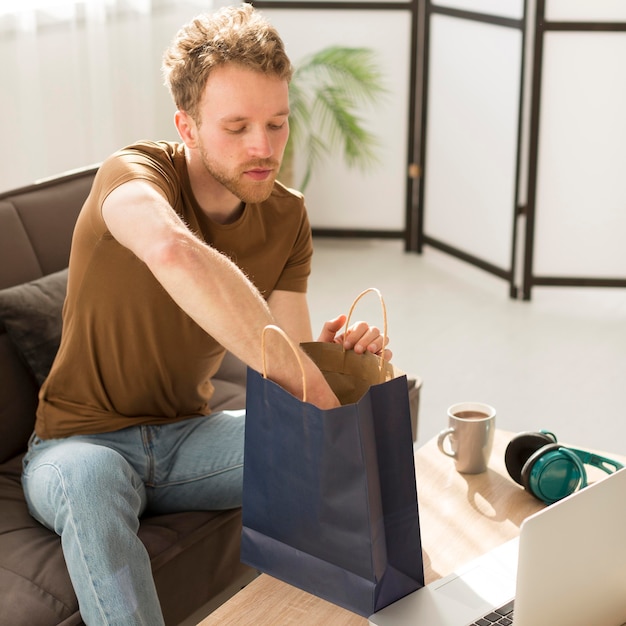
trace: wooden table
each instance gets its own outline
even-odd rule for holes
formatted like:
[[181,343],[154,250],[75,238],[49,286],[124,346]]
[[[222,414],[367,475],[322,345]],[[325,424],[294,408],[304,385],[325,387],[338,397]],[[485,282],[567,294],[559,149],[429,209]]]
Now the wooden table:
[[[494,447],[488,471],[477,475],[462,475],[455,471],[453,461],[440,453],[434,439],[417,450],[415,457],[419,510],[426,584],[442,577],[467,561],[517,536],[523,519],[544,507],[542,503],[526,492],[510,478],[504,464],[504,451],[513,434],[496,430]],[[335,626],[365,626],[369,621],[362,617],[267,575],[263,574],[202,621],[199,626],[236,624],[240,626],[301,626],[327,624]]]

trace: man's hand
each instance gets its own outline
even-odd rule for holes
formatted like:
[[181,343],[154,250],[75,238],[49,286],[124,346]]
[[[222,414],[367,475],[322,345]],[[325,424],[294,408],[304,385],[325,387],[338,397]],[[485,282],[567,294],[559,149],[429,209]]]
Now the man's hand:
[[361,354],[367,351],[377,355],[383,354],[385,360],[389,361],[392,357],[392,352],[385,348],[383,353],[383,348],[390,342],[388,337],[383,337],[380,331],[376,326],[371,326],[364,321],[356,322],[349,327],[346,333],[336,334],[344,327],[346,320],[346,315],[342,315],[326,322],[319,336],[318,341],[323,342],[331,342],[342,344],[345,350],[354,350],[357,354]]

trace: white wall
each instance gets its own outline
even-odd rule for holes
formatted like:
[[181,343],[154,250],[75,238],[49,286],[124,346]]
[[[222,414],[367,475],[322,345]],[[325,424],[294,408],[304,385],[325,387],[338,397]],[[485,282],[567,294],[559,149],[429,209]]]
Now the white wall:
[[0,35],[0,134],[4,152],[0,162],[0,191],[28,184],[40,178],[101,161],[118,148],[138,139],[177,139],[173,121],[174,106],[160,76],[161,55],[180,26],[199,12],[198,2],[178,2],[151,15],[130,14],[109,19],[103,24],[63,21],[34,31]]
[[[149,15],[131,14],[108,18],[103,25],[90,25],[68,21],[17,34],[0,33],[0,133],[5,146],[0,169],[0,191],[31,183],[37,179],[98,162],[120,147],[138,139],[177,139],[173,118],[174,108],[160,75],[161,55],[180,26],[200,11],[226,4],[223,0],[212,2],[152,2],[163,6]],[[305,55],[330,44],[373,47],[377,52],[389,92],[380,108],[364,111],[365,122],[380,140],[380,165],[367,174],[348,170],[340,159],[332,159],[315,174],[307,191],[308,205],[314,227],[404,230],[407,154],[410,24],[409,11],[313,11],[277,9],[264,11],[278,28],[295,63]]]
[[367,229],[388,231],[404,230],[407,169],[410,63],[410,31],[411,19],[409,11],[353,10],[303,10],[267,9],[263,11],[281,33],[292,61],[297,65],[299,58],[329,45],[337,45],[372,48],[377,53],[379,66],[384,74],[387,92],[379,106],[362,112],[364,122],[380,143],[380,163],[366,173],[348,169],[340,158],[332,158],[316,171],[306,192],[307,204],[313,226],[328,228]]

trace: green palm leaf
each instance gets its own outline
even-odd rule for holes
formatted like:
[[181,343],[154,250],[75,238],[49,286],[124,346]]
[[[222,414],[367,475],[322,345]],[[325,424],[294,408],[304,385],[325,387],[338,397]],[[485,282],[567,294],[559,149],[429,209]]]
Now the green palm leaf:
[[306,57],[295,70],[290,87],[290,137],[285,154],[285,161],[291,162],[295,153],[303,154],[305,158],[305,176],[299,188],[304,191],[316,166],[333,152],[340,150],[348,166],[365,170],[377,162],[376,149],[379,145],[376,137],[366,129],[358,113],[361,107],[374,105],[385,92],[380,71],[376,67],[374,51],[367,48],[352,48],[340,46],[331,46]]

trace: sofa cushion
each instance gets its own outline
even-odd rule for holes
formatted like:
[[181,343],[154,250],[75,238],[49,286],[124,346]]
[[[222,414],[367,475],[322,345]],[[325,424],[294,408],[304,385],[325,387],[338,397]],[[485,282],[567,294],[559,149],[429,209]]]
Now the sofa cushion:
[[12,598],[3,609],[3,615],[0,622],[8,624],[26,624],[29,617],[37,616],[37,620],[29,623],[55,624],[77,612],[77,603],[61,551],[59,537],[47,530],[31,517],[27,508],[20,482],[21,466],[21,457],[17,457],[0,466],[0,492],[3,510],[0,520],[0,588]]
[[59,346],[61,334],[62,320],[61,316],[67,285],[67,268],[28,283],[0,290],[0,320],[14,345],[34,376],[39,386],[43,383],[49,371]]
[[[24,188],[2,195],[0,199],[11,203],[28,238],[28,247],[35,256],[39,270],[35,276],[29,276],[22,280],[14,280],[11,284],[16,284],[61,270],[68,265],[70,247],[75,223],[81,208],[89,193],[96,171],[96,167],[91,167],[48,180],[39,182]],[[12,266],[14,259],[17,263],[21,256],[5,256],[3,250],[2,259],[9,259]]]
[[34,279],[42,275],[42,270],[19,215],[12,203],[7,201],[0,201],[0,288],[8,287]]
[[38,397],[38,386],[30,372],[18,355],[15,347],[6,333],[0,331],[0,464],[25,451],[28,439],[33,431]]
[[[32,358],[33,342],[49,332],[50,326],[39,327],[41,312],[48,307],[58,308],[54,318],[60,323],[65,290],[63,276],[39,279],[67,267],[72,234],[76,218],[91,186],[96,167],[0,194],[0,290],[1,311],[0,316],[0,626],[84,626],[63,558],[59,537],[39,524],[29,515],[20,482],[21,458],[34,425],[39,385],[52,361],[58,340],[43,341],[44,349],[51,348],[42,365],[41,357]],[[235,583],[247,569],[239,560],[239,541],[241,530],[241,510],[189,512],[142,517],[139,534],[151,557],[155,581],[167,626],[179,624],[188,615]],[[231,380],[221,381],[218,376],[215,385],[222,401],[244,406],[245,385],[233,390]],[[25,320],[24,304],[29,303],[28,315],[34,313],[37,320]]]
[[[15,626],[43,626],[81,624],[76,597],[65,565],[59,536],[45,528],[29,515],[20,482],[21,456],[0,465],[0,498],[3,504],[0,519],[0,589],[10,601],[1,603],[0,624]],[[207,588],[218,594],[249,569],[239,561],[239,538],[241,530],[241,509],[214,512],[186,512],[142,517],[139,534],[150,555],[155,581],[167,624],[177,624],[192,610],[206,602]],[[189,581],[181,588],[180,582],[187,576]]]

